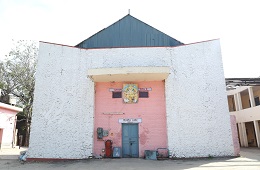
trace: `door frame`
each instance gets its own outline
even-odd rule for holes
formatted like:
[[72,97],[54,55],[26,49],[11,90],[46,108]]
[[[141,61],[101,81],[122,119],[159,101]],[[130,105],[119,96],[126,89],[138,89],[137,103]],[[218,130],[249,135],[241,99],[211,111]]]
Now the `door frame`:
[[[123,154],[123,125],[125,124],[132,125],[134,125],[132,124],[137,125],[137,137],[138,135],[137,140],[138,144],[137,145],[137,154],[138,152],[137,157],[129,157],[132,158],[139,158],[139,123],[121,123],[121,128],[122,134],[121,138],[122,142],[122,156],[124,159]],[[129,158],[128,156],[127,158]]]

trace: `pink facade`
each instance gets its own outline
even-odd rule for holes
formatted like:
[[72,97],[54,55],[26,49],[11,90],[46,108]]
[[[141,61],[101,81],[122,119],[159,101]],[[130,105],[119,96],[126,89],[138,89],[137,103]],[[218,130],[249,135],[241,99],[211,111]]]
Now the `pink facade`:
[[[3,147],[3,143],[7,143],[9,142],[10,146],[11,145],[10,140],[8,141],[8,137],[9,138],[13,136],[13,130],[15,126],[15,119],[17,112],[18,111],[11,110],[7,108],[1,107],[0,108],[0,126],[0,148]],[[8,136],[6,137],[2,137],[5,136],[3,135]],[[5,142],[6,140],[6,138],[7,138],[7,142]],[[4,141],[2,140],[5,139]]]
[[16,118],[16,114],[21,111],[22,111],[22,109],[17,107],[2,103],[0,103],[0,148],[9,148],[16,144],[15,137]]
[[[122,147],[122,123],[119,123],[119,119],[128,118],[138,118],[142,120],[138,125],[139,133],[138,131],[139,141],[139,157],[144,156],[144,150],[155,150],[158,148],[168,148],[167,139],[166,116],[165,91],[165,85],[164,81],[155,81],[151,82],[130,82],[137,84],[139,88],[150,88],[153,90],[149,91],[149,98],[139,98],[138,103],[134,104],[124,104],[122,98],[112,98],[112,92],[109,91],[110,88],[118,89],[122,89],[124,83],[119,82],[113,83],[95,83],[95,104],[94,127],[94,154],[103,156],[105,154],[101,150],[105,148],[104,142],[109,139],[113,141],[113,147]],[[97,138],[97,127],[101,127],[105,130],[109,130],[109,135],[100,139]]]
[[231,127],[232,132],[232,136],[234,148],[234,154],[235,156],[239,156],[240,152],[240,146],[238,136],[238,132],[237,128],[236,119],[235,115],[230,115]]
[[10,116],[15,116],[17,113],[17,111],[9,109],[10,108],[1,108],[0,106],[0,111],[1,113],[10,114]]

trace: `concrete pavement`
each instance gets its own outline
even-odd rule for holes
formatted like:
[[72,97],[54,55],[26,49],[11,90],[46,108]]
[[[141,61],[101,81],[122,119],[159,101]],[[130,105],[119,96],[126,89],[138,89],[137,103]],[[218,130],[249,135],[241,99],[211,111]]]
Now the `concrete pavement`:
[[[178,160],[164,160],[158,161],[139,159],[128,159],[124,158],[118,159],[111,159],[89,160],[70,161],[54,162],[37,162],[21,164],[17,159],[2,159],[2,154],[0,151],[0,169],[21,170],[32,170],[37,169],[41,170],[56,169],[63,169],[68,170],[73,169],[77,170],[94,169],[102,170],[103,169],[131,170],[140,169],[156,169],[165,170],[172,169],[179,170],[183,169],[194,170],[205,170],[209,169],[216,170],[222,169],[229,170],[240,170],[244,169],[249,170],[260,170],[260,149],[256,148],[241,148],[241,157],[235,158],[216,158],[200,159]],[[15,156],[17,158],[19,154]]]
[[28,149],[25,147],[21,147],[20,150],[18,146],[14,147],[16,148],[6,148],[0,149],[0,160],[3,159],[7,159],[5,160],[16,159],[14,160],[18,159],[18,155],[19,156],[21,151],[24,151]]

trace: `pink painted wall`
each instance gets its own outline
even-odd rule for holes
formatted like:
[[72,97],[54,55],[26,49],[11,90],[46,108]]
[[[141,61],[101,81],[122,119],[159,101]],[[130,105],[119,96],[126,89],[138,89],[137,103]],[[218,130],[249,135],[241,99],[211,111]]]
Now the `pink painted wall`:
[[10,109],[4,108],[2,108],[0,106],[0,112],[8,114],[17,114],[17,111],[14,111]]
[[238,136],[237,126],[236,123],[236,119],[235,115],[230,115],[231,126],[232,134],[234,148],[234,152],[235,156],[239,156],[240,154],[240,146]]
[[10,108],[2,107],[0,105],[0,143],[2,148],[8,148],[12,147],[12,143],[14,138],[13,132],[14,134],[14,129],[16,125],[16,117],[17,111],[11,110]]
[[[109,139],[113,141],[113,146],[122,147],[122,124],[118,122],[120,118],[142,118],[142,122],[139,125],[139,157],[144,157],[144,150],[156,150],[157,148],[166,147],[167,149],[167,139],[166,116],[165,93],[165,83],[162,81],[155,81],[153,82],[130,82],[138,84],[138,88],[152,88],[152,91],[149,91],[149,98],[139,98],[138,103],[136,104],[124,104],[122,98],[112,98],[112,92],[109,92],[109,88],[122,88],[124,83],[96,83],[95,90],[95,103],[94,126],[94,154],[99,155],[103,155],[102,150],[105,146],[104,141]],[[97,138],[97,127],[101,127],[105,130],[109,130],[109,136],[105,137],[101,140]],[[105,112],[122,112],[125,114],[117,115],[110,115],[102,114]]]
[[2,139],[3,133],[3,129],[0,128],[0,146],[2,143]]

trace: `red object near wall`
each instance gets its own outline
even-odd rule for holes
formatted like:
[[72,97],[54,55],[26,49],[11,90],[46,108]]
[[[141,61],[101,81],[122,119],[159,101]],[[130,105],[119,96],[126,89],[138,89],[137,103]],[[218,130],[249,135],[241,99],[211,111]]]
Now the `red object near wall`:
[[105,143],[105,157],[112,157],[112,152],[113,154],[112,147],[112,140],[106,140]]

